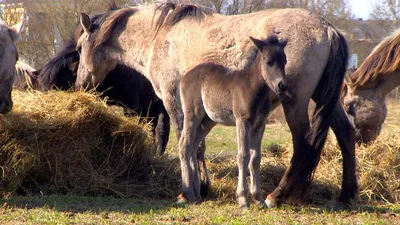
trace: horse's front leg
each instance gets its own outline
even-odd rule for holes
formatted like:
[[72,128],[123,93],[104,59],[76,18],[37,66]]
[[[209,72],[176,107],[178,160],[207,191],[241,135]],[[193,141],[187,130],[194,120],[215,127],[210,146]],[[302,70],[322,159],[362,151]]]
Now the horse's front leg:
[[260,178],[260,174],[261,152],[261,148],[262,138],[264,133],[265,127],[265,122],[263,122],[258,125],[258,126],[254,128],[251,134],[250,148],[251,154],[249,168],[250,166],[250,170],[251,186],[250,191],[252,195],[254,201],[259,205],[264,205],[264,203],[261,189]]
[[156,117],[157,117],[154,122],[156,123],[155,126],[155,135],[157,150],[157,154],[159,155],[163,155],[166,149],[167,144],[169,139],[170,127],[170,118],[162,102],[163,101],[159,101],[154,105],[156,112]]
[[236,197],[238,202],[241,207],[248,207],[249,203],[247,197],[247,192],[246,177],[248,173],[248,168],[250,157],[250,130],[251,126],[249,121],[244,119],[238,118],[237,120],[236,118],[237,134],[238,150],[237,161],[239,173],[238,179],[238,183],[236,193]]

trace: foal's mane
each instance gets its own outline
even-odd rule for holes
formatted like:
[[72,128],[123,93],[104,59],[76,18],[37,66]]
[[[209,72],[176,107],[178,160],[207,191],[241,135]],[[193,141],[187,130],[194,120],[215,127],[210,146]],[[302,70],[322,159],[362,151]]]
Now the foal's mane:
[[90,43],[90,49],[94,50],[104,43],[108,41],[110,38],[116,25],[125,17],[133,15],[138,9],[132,8],[124,8],[114,11],[112,11],[99,15],[95,20],[94,19],[90,28],[90,36],[91,34]]
[[164,3],[157,6],[155,14],[159,11],[160,15],[155,23],[156,24],[155,28],[157,32],[164,28],[166,29],[171,27],[186,18],[198,19],[199,20],[203,19],[207,15],[211,15],[215,12],[212,9],[193,4],[183,3],[178,4],[174,3]]
[[386,38],[377,46],[376,46],[372,52],[366,59],[362,64],[354,73],[350,75],[351,81],[351,86],[355,88],[365,85],[367,82],[376,80],[380,74],[384,74],[391,73],[395,71],[399,68],[400,64],[400,31],[397,31],[392,35]]

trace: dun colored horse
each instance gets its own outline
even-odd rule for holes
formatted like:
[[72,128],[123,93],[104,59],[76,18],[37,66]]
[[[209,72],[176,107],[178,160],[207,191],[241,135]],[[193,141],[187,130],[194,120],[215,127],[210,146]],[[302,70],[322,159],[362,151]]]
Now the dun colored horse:
[[400,85],[400,73],[399,69],[400,63],[400,32],[398,31],[386,38],[378,45],[375,48],[358,69],[353,73],[349,75],[343,90],[342,94],[345,108],[347,113],[352,120],[356,129],[356,138],[358,142],[368,143],[374,141],[380,133],[387,114],[386,97],[391,91]]
[[1,51],[0,58],[0,114],[6,114],[12,110],[13,103],[11,95],[13,84],[16,76],[16,71],[15,66],[18,59],[18,52],[15,44],[19,37],[24,23],[23,21],[11,27],[6,24],[5,22],[0,19],[0,47]]
[[[96,85],[104,80],[109,71],[115,68],[116,64],[122,64],[135,68],[150,80],[157,94],[163,101],[179,136],[183,128],[184,117],[179,90],[181,79],[190,71],[198,66],[211,63],[234,73],[250,68],[254,58],[254,45],[249,36],[265,41],[271,34],[276,33],[280,40],[285,39],[289,41],[285,49],[287,63],[285,68],[287,79],[289,100],[282,101],[285,115],[293,137],[294,152],[293,157],[278,187],[268,195],[266,202],[269,207],[300,197],[310,184],[329,130],[331,125],[341,148],[343,157],[343,175],[342,190],[338,200],[348,202],[357,196],[358,186],[355,167],[355,132],[344,110],[339,102],[340,92],[347,66],[348,52],[347,44],[340,32],[324,19],[303,9],[291,9],[267,10],[249,14],[230,16],[220,15],[195,5],[166,3],[146,5],[123,9],[108,13],[92,22],[86,14],[81,15],[81,22],[84,32],[78,41],[77,47],[81,55],[76,86]],[[183,195],[190,201],[198,201],[198,186],[196,174],[182,169],[182,185]],[[186,157],[183,147],[180,153],[183,168],[189,165],[194,168],[193,157]],[[310,123],[307,109],[311,98],[316,102],[316,108]],[[272,93],[270,99],[274,109],[279,103],[279,97]],[[200,171],[206,171],[205,164],[200,164]],[[204,157],[204,152],[199,152],[200,162]],[[202,177],[202,182],[207,183],[208,179]]]
[[[286,63],[286,57],[283,49],[286,43],[279,43],[277,36],[271,36],[264,41],[251,38],[258,49],[251,64],[246,69],[238,71],[231,71],[220,65],[208,63],[197,66],[186,74],[181,81],[180,88],[184,117],[184,123],[182,135],[179,144],[181,159],[181,168],[183,173],[192,175],[187,180],[192,183],[195,189],[195,196],[181,196],[193,202],[201,202],[200,187],[200,178],[196,161],[197,153],[197,148],[200,143],[217,123],[237,126],[238,154],[239,179],[236,194],[239,204],[243,207],[248,207],[246,178],[249,165],[250,169],[251,186],[250,191],[257,204],[264,204],[260,183],[261,143],[268,115],[272,107],[270,100],[270,92],[272,88],[277,95],[284,95],[287,88],[284,68]],[[183,193],[190,192],[184,189]],[[190,187],[186,183],[184,187]]]

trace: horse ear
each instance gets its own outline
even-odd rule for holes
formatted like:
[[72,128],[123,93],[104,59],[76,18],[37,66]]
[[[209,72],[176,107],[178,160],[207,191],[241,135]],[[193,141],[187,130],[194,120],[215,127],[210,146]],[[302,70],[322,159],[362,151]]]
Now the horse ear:
[[23,18],[22,18],[21,22],[20,22],[9,28],[9,31],[12,41],[15,42],[20,38],[20,35],[22,31],[25,21]]
[[260,51],[262,50],[266,43],[261,40],[254,38],[250,36],[251,41],[253,42]]
[[85,33],[89,33],[91,25],[90,16],[85,13],[81,13],[80,21],[81,25],[85,32]]

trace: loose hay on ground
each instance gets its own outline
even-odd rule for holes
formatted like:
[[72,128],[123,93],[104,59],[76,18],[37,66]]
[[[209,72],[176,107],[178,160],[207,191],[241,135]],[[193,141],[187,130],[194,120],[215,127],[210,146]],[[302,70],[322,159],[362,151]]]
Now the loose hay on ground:
[[[15,108],[10,115],[0,116],[0,164],[1,168],[0,186],[2,194],[13,193],[64,193],[84,195],[98,195],[111,194],[121,196],[166,197],[172,199],[178,194],[180,183],[179,161],[175,158],[158,158],[154,156],[154,147],[149,126],[143,124],[136,118],[128,119],[108,107],[94,95],[83,93],[73,93],[51,92],[45,94],[37,92],[22,92],[14,91]],[[398,138],[400,131],[400,123],[398,119],[400,104],[390,105],[388,118],[383,131],[377,141],[371,145],[357,147],[357,171],[359,179],[361,201],[368,203],[375,203],[380,201],[393,202],[400,202],[400,142]],[[342,174],[342,156],[332,132],[329,137],[310,189],[309,200],[315,203],[325,203],[337,198],[340,190]],[[213,197],[229,201],[233,200],[237,181],[236,151],[233,149],[231,156],[213,157],[208,162],[212,184]],[[262,170],[262,185],[265,196],[277,186],[290,159],[293,152],[291,142],[275,144],[269,149],[263,149]],[[234,128],[228,128],[232,130],[232,142],[236,141]],[[269,129],[277,127],[270,125]],[[176,143],[171,145],[176,147]]]
[[155,157],[155,150],[149,124],[141,122],[137,117],[127,118],[106,106],[105,101],[100,101],[96,95],[80,92],[67,92],[51,91],[47,93],[42,93],[34,91],[26,92],[13,91],[14,107],[12,113],[0,117],[0,163],[1,169],[0,186],[2,194],[15,193],[30,194],[41,193],[48,194],[52,193],[63,194],[94,195],[111,194],[121,196],[161,197],[174,195],[178,182],[176,177],[177,163],[164,163],[165,159]]

